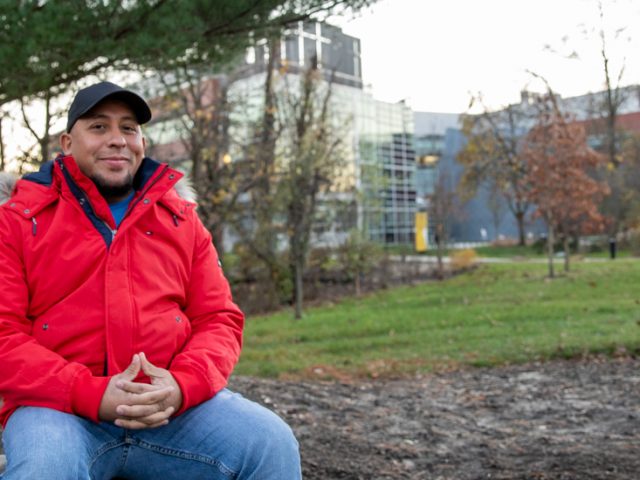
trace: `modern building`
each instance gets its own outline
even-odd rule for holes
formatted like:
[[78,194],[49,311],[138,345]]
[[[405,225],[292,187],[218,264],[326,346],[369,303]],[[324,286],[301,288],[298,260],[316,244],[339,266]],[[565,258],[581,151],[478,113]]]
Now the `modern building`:
[[[455,193],[458,200],[456,211],[448,223],[448,240],[453,244],[483,243],[509,239],[516,240],[519,234],[517,223],[504,198],[496,194],[486,185],[481,185],[473,198],[463,201],[457,193],[459,184],[463,174],[463,167],[457,160],[457,156],[466,144],[467,139],[459,128],[448,128],[444,136],[444,149],[438,165],[439,172],[444,175],[448,190]],[[533,238],[541,234],[545,230],[540,222],[525,218],[525,233],[529,238]]]
[[[461,115],[450,113],[416,112],[414,116],[415,120],[415,145],[417,156],[416,187],[419,211],[429,212],[433,202],[438,200],[434,198],[437,183],[441,182],[441,188],[450,195],[453,204],[448,216],[443,221],[443,226],[446,230],[443,236],[450,245],[489,242],[504,237],[517,237],[517,225],[510,219],[504,199],[495,198],[487,188],[481,186],[473,198],[462,201],[458,191],[458,186],[463,174],[463,168],[458,162],[456,157],[466,144],[466,139],[461,130]],[[430,245],[434,245],[436,227],[434,218],[428,216],[427,238]]]
[[[316,245],[336,245],[342,242],[351,228],[358,228],[375,241],[386,244],[412,244],[416,206],[413,113],[403,102],[391,103],[376,100],[363,87],[361,71],[359,39],[346,35],[338,28],[327,24],[299,22],[295,27],[286,31],[279,47],[279,61],[271,75],[275,92],[296,92],[300,87],[302,72],[311,65],[316,65],[325,78],[324,88],[331,88],[330,103],[333,126],[341,139],[341,153],[345,161],[337,187],[321,199],[321,220],[314,229]],[[269,45],[263,41],[247,51],[242,72],[230,81],[230,75],[215,75],[210,78],[211,106],[223,83],[228,82],[229,103],[237,106],[232,114],[232,138],[245,139],[252,135],[252,125],[260,116],[263,108]],[[159,115],[159,121],[148,127],[155,147],[163,156],[188,167],[187,153],[181,140],[186,134],[182,120],[174,115]],[[233,161],[243,158],[245,148],[240,142],[229,146],[229,158]],[[343,204],[341,209],[333,209],[337,202]]]
[[[373,240],[385,244],[412,244],[415,207],[415,152],[413,146],[413,125],[412,112],[403,102],[391,103],[376,100],[363,87],[360,54],[360,39],[344,34],[339,28],[323,23],[311,23],[299,22],[296,27],[286,31],[280,47],[281,62],[285,72],[278,80],[292,86],[303,69],[315,61],[327,81],[331,83],[331,101],[334,120],[343,137],[342,143],[348,147],[343,153],[348,157],[343,174],[341,196],[348,203],[355,203],[357,215],[352,221],[326,222],[323,228],[317,228],[317,241],[323,243],[339,243],[350,228],[359,228]],[[246,91],[256,91],[256,87],[264,82],[264,69],[267,59],[266,44],[259,45],[249,50],[246,63],[262,66],[243,85]]]
[[[293,73],[298,73],[316,62],[325,72],[326,78],[334,83],[353,87],[359,89],[363,89],[363,82],[361,72],[360,39],[344,34],[340,28],[325,23],[315,22],[297,22],[294,26],[286,30],[280,44],[280,59],[279,66],[284,66]],[[269,55],[267,42],[263,40],[248,49],[245,60],[247,65],[254,66],[251,73],[258,73],[263,72],[267,65]]]

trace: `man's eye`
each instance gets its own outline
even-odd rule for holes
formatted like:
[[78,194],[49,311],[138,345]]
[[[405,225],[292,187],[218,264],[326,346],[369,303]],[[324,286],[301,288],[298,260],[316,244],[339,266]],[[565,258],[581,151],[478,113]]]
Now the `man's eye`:
[[105,129],[105,125],[101,124],[93,124],[91,127],[91,129],[98,130],[103,130]]
[[123,126],[122,128],[125,132],[130,133],[134,133],[137,131],[136,127],[132,126]]

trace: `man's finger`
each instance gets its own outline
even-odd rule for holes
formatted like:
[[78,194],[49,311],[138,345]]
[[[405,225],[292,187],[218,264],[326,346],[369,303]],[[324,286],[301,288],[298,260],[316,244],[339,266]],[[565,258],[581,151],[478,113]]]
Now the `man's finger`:
[[[116,408],[117,417],[136,420],[147,423],[156,423],[163,418],[155,419],[156,414],[164,412],[165,408],[159,404],[153,404],[149,405],[121,405]],[[151,422],[144,421],[145,418],[152,418]]]
[[134,418],[125,417],[116,419],[114,423],[118,426],[123,428],[134,429],[156,428],[168,424],[170,416],[174,413],[175,409],[171,406],[166,409],[147,416]]
[[[166,386],[160,387],[147,384],[138,384],[141,385],[145,385],[145,387],[140,387],[133,382],[124,382],[122,390],[126,391],[129,394],[123,404],[130,405],[146,405],[161,404],[168,399],[174,390],[174,387],[170,386]],[[133,390],[139,390],[139,392],[130,392],[125,389],[129,388]]]
[[133,381],[123,380],[118,380],[116,383],[116,387],[128,393],[135,394],[141,394],[153,391],[159,390],[158,386],[146,383],[142,383]]
[[164,370],[152,364],[146,357],[145,353],[141,352],[139,355],[140,359],[140,362],[142,370],[147,376],[152,377],[156,377],[161,376]]
[[117,419],[115,422],[115,425],[126,429],[136,430],[153,428],[157,428],[168,424],[170,422],[166,419],[159,423],[150,425],[136,420]]
[[136,378],[139,373],[141,369],[141,360],[139,354],[134,354],[131,362],[127,368],[123,371],[121,375],[128,379],[132,380]]

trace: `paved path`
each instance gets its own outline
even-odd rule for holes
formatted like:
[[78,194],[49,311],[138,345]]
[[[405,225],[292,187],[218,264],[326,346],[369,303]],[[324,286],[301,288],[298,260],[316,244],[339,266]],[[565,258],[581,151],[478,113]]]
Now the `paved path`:
[[[513,263],[539,263],[544,264],[548,263],[548,259],[544,257],[477,257],[475,262],[482,263],[494,264],[498,263],[502,264]],[[410,263],[412,262],[433,264],[437,263],[437,257],[433,256],[417,255],[408,255],[404,256],[396,255],[392,255],[391,258],[393,261],[402,262],[404,257],[404,261]],[[598,263],[602,262],[611,261],[607,258],[586,257],[579,260],[582,262],[594,262]],[[560,263],[564,262],[564,258],[561,256],[556,256],[554,259],[554,263]],[[448,255],[442,258],[444,263],[450,263],[451,259]]]

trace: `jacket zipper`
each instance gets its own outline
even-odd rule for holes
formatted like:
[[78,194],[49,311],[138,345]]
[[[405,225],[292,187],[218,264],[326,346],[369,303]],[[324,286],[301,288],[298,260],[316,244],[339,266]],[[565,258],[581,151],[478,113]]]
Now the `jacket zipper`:
[[[147,192],[156,182],[160,180],[169,166],[165,165],[154,181],[147,185],[144,190],[141,191],[136,201],[130,204],[122,219],[120,223],[125,219],[137,204],[144,196]],[[108,366],[108,357],[107,350],[105,347],[105,355],[103,369],[103,374],[105,377],[109,375]],[[112,229],[105,223],[107,227],[112,233],[112,242],[117,232],[117,229]]]
[[[88,199],[88,195],[77,185],[71,176],[66,170],[63,163],[60,161],[60,167],[67,181],[73,185],[77,189],[81,196],[77,199],[84,211],[85,202],[87,204],[92,216],[100,221],[108,230],[111,234],[111,242],[107,243],[107,248],[109,251],[110,244],[114,239],[118,229],[112,229],[106,221],[96,215],[95,211],[91,203]],[[141,191],[137,200],[129,206],[123,217],[123,220],[135,206],[144,197],[151,187],[157,183],[163,176],[166,171],[169,167],[165,165],[162,170],[157,176],[154,181],[145,186],[145,189]],[[103,375],[108,377],[108,355],[105,347],[105,355],[103,369]],[[33,220],[34,228],[34,235],[35,233],[36,223],[34,218]]]
[[[164,165],[162,169],[155,179],[147,185],[145,186],[144,190],[140,191],[140,194],[136,200],[130,204],[122,219],[120,223],[126,218],[133,209],[144,197],[149,190],[162,178],[169,167],[168,165]],[[114,235],[118,231],[114,231]]]
[[[113,241],[118,230],[117,229],[112,229],[108,223],[104,220],[96,215],[95,211],[93,207],[89,201],[85,198],[81,198],[79,201],[80,204],[83,205],[87,202],[88,202],[89,207],[91,210],[93,215],[100,220],[103,225],[108,229],[111,234],[111,241]],[[86,198],[86,194],[83,190],[83,193]],[[78,186],[79,190],[82,190],[79,188]]]
[[[72,193],[81,207],[83,211],[104,239],[108,250],[117,232],[117,229],[112,229],[107,222],[97,215],[85,191],[78,186],[67,170],[62,162],[59,162],[60,167]],[[109,238],[105,237],[106,232],[109,232]],[[98,227],[103,227],[107,231],[102,230]]]

